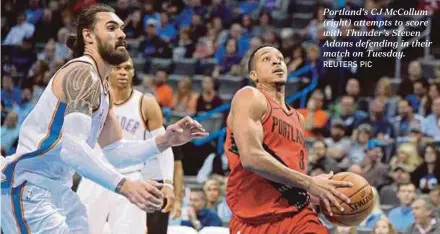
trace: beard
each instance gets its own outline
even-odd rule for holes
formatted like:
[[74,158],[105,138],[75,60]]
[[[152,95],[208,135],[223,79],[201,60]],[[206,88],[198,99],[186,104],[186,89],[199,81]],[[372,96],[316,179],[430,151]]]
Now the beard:
[[107,62],[111,65],[115,66],[127,61],[128,61],[129,57],[129,54],[127,50],[119,51],[117,49],[120,45],[125,46],[126,44],[125,40],[116,42],[114,48],[110,45],[107,43],[103,43],[99,37],[97,38],[98,44],[98,51],[103,60]]

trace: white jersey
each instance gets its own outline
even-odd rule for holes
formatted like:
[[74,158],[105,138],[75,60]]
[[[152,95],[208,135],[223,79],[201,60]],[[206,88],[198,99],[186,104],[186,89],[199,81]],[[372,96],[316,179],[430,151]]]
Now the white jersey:
[[[6,165],[2,165],[2,174],[6,175],[6,179],[2,178],[2,187],[7,187],[11,185],[15,187],[21,184],[26,180],[42,187],[62,185],[71,186],[72,182],[73,169],[61,159],[60,154],[62,147],[62,129],[66,105],[57,98],[53,92],[52,88],[53,78],[57,75],[58,71],[49,82],[36,105],[24,121],[20,129],[19,140],[16,154],[7,158]],[[109,98],[108,91],[102,85],[100,81],[100,106],[92,115],[91,133],[87,140],[89,146],[94,149],[107,116],[109,108]],[[79,62],[91,64],[95,70],[96,79],[100,79],[93,59],[87,56],[83,56],[78,58],[68,61],[61,69],[74,62]]]
[[[123,131],[124,139],[131,140],[146,140],[153,137],[148,128],[147,125],[148,120],[144,119],[141,112],[143,96],[141,92],[133,89],[131,94],[129,98],[123,103],[119,104],[114,104],[113,110],[117,117],[119,121],[121,128]],[[163,177],[160,169],[157,157],[155,157],[142,164],[127,167],[119,170],[121,173],[125,174],[130,173],[136,171],[144,171],[144,179],[153,180],[162,180]]]

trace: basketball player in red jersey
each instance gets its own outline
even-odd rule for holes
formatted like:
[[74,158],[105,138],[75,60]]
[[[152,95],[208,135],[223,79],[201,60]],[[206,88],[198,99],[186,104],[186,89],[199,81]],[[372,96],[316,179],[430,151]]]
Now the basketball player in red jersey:
[[304,119],[296,110],[285,104],[285,85],[287,78],[287,69],[283,56],[280,51],[273,47],[265,45],[256,49],[250,57],[249,64],[250,77],[256,84],[256,88],[246,87],[238,91],[233,98],[231,110],[227,120],[227,134],[225,149],[231,171],[228,181],[226,196],[227,202],[233,213],[230,223],[231,234],[283,234],[328,233],[326,227],[321,224],[316,213],[311,209],[310,200],[321,201],[330,213],[330,203],[343,210],[336,198],[349,202],[348,198],[336,190],[337,187],[350,187],[352,183],[346,182],[329,180],[332,174],[316,177],[307,176],[307,153],[304,140]]

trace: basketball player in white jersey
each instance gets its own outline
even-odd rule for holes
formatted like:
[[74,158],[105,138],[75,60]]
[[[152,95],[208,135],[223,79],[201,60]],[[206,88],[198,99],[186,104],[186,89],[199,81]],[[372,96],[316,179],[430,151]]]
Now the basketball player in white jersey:
[[[136,140],[145,140],[164,133],[163,120],[160,107],[154,96],[144,94],[132,88],[132,81],[134,74],[133,62],[130,58],[129,60],[115,67],[109,75],[110,87],[113,104],[113,109],[119,121],[125,139]],[[144,234],[146,229],[146,213],[129,202],[128,200],[121,196],[105,189],[101,186],[87,179],[83,179],[80,183],[77,192],[81,200],[84,204],[87,210],[91,233],[102,233],[106,220],[112,234]],[[173,181],[174,159],[172,150],[169,148],[163,152],[157,157],[150,159],[146,162],[120,169],[119,172],[134,180],[144,179],[148,180],[163,181],[163,186],[162,191],[167,201],[167,206],[161,211],[167,213],[171,210],[175,198],[173,188]],[[165,223],[165,229],[160,233],[166,233],[167,223]],[[149,225],[157,226],[162,224],[157,223],[153,223]],[[148,215],[149,216],[159,212],[155,212]]]
[[76,37],[69,37],[67,45],[73,50],[75,59],[69,61],[54,75],[34,108],[22,124],[16,155],[1,159],[1,227],[6,234],[28,234],[89,233],[86,210],[74,192],[70,189],[74,170],[111,191],[121,194],[141,209],[150,212],[162,209],[164,195],[160,192],[161,184],[131,179],[123,175],[103,160],[104,156],[115,167],[122,168],[143,162],[173,146],[183,144],[195,137],[202,137],[208,135],[197,122],[187,117],[168,127],[165,133],[148,140],[123,140],[123,134],[118,121],[111,109],[111,103],[106,79],[111,71],[112,65],[117,65],[129,59],[123,29],[123,21],[114,13],[114,9],[105,5],[94,5],[79,14]]

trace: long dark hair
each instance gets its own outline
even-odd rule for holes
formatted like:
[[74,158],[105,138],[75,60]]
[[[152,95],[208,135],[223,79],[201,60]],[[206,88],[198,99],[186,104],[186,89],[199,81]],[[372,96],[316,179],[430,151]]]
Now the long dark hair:
[[91,29],[95,26],[96,20],[96,14],[102,12],[108,12],[115,13],[115,10],[111,7],[105,4],[97,4],[90,7],[86,8],[79,13],[77,21],[77,30],[76,35],[69,35],[66,41],[66,45],[73,51],[73,57],[76,58],[81,56],[84,54],[85,44],[82,34],[83,29]]

